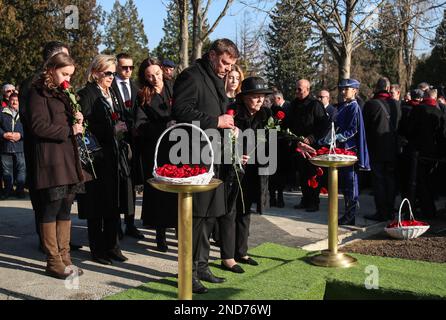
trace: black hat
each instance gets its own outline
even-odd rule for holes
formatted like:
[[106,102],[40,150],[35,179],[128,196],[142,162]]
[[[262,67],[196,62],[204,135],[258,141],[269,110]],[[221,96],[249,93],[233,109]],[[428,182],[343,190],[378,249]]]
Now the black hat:
[[163,60],[162,65],[166,67],[175,68],[176,66],[174,62],[168,59],[164,59],[166,60]]
[[239,94],[240,95],[259,93],[264,94],[270,94],[274,91],[270,89],[264,79],[259,77],[248,77],[242,82],[241,91]]

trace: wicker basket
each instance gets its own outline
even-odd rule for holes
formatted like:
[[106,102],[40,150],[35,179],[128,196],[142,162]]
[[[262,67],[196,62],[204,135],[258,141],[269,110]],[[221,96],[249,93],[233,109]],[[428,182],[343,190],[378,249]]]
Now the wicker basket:
[[414,239],[420,236],[426,232],[430,227],[429,225],[421,226],[403,226],[401,222],[401,214],[402,208],[405,202],[407,202],[409,207],[410,215],[410,219],[411,221],[415,220],[412,211],[410,203],[408,199],[404,199],[401,204],[399,209],[398,220],[398,227],[386,227],[385,230],[387,234],[394,238],[399,239]]
[[[210,141],[208,136],[202,129],[195,125],[187,123],[181,123],[170,127],[163,132],[157,142],[155,151],[154,162],[153,177],[157,180],[163,182],[174,184],[189,185],[205,185],[209,184],[214,175],[214,152]],[[174,178],[161,176],[157,174],[158,165],[157,162],[158,150],[161,142],[164,136],[169,132],[174,129],[178,127],[186,127],[184,126],[199,130],[203,134],[206,140],[210,147],[211,155],[211,163],[210,167],[209,172],[195,176],[184,178]]]

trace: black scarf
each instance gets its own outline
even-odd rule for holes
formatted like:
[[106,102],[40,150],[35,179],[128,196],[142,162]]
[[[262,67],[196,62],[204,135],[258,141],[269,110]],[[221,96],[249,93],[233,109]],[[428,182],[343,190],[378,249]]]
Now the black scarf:
[[226,106],[228,103],[228,99],[226,93],[224,81],[217,76],[214,70],[209,58],[209,54],[205,54],[202,59],[198,59],[197,62],[200,64],[212,81],[219,97],[220,105]]

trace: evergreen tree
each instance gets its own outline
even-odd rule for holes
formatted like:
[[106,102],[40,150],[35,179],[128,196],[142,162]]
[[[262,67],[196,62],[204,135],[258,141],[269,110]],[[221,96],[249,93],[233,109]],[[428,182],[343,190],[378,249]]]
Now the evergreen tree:
[[[42,53],[43,45],[49,41],[59,40],[67,44],[70,48],[71,53],[77,64],[77,70],[73,80],[76,87],[84,83],[84,75],[88,65],[96,53],[99,42],[98,28],[101,22],[102,12],[100,7],[96,5],[96,0],[44,0],[34,1],[32,5],[27,0],[0,0],[0,13],[4,18],[0,20],[0,29],[4,31],[0,32],[0,55],[2,59],[0,66],[0,81],[19,84],[34,73],[43,64]],[[77,10],[75,14],[79,19],[78,24],[69,30],[66,25],[67,16],[66,7],[75,5]]]
[[398,47],[399,43],[398,34],[398,17],[395,11],[396,9],[394,5],[388,1],[387,1],[384,6],[380,9],[378,21],[378,27],[374,35],[373,44],[373,52],[374,56],[378,57],[378,62],[380,66],[380,73],[384,76],[388,77],[392,83],[398,82]]
[[164,35],[157,47],[153,50],[153,54],[160,59],[167,59],[171,60],[177,64],[180,62],[179,52],[180,44],[180,23],[178,7],[176,0],[171,0],[167,6],[167,16],[164,20],[164,25],[163,27]]
[[414,84],[419,83],[425,81],[434,85],[446,85],[446,10],[444,10],[444,15],[443,19],[437,29],[435,38],[432,42],[433,48],[431,54],[428,58],[424,58],[417,66],[414,76]]
[[148,41],[144,28],[143,20],[139,18],[136,6],[133,0],[127,0],[124,6],[121,5],[118,0],[116,0],[112,10],[107,16],[107,24],[105,27],[105,43],[106,48],[102,53],[116,55],[122,52],[129,53],[133,58],[135,66],[139,66],[142,61],[149,56]]
[[314,50],[308,48],[311,31],[311,25],[303,17],[300,11],[296,10],[296,0],[280,0],[270,15],[271,22],[266,37],[267,50],[266,55],[268,60],[266,71],[267,76],[272,85],[273,85],[283,92],[285,97],[290,100],[294,98],[295,92],[296,81],[301,78],[307,78],[311,79],[315,71],[315,65],[316,59]]

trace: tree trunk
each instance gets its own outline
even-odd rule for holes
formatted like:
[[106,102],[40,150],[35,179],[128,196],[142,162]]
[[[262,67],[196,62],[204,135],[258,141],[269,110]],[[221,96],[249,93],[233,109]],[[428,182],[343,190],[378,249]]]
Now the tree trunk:
[[341,54],[340,61],[338,61],[339,71],[339,81],[343,80],[344,79],[349,79],[351,75],[351,68],[352,50],[348,48],[342,50]]
[[189,66],[188,48],[189,42],[188,17],[188,0],[178,0],[178,5],[180,16],[180,28],[181,40],[180,57],[179,72],[185,69]]

